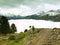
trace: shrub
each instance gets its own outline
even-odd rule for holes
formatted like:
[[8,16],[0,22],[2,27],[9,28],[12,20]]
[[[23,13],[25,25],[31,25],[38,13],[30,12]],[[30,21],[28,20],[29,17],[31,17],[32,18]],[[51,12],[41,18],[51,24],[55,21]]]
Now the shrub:
[[13,35],[12,35],[7,39],[11,40],[15,40],[17,38]]
[[29,30],[25,29],[24,32],[27,32]]
[[25,36],[25,34],[21,32],[19,35],[19,38],[20,40],[24,38]]

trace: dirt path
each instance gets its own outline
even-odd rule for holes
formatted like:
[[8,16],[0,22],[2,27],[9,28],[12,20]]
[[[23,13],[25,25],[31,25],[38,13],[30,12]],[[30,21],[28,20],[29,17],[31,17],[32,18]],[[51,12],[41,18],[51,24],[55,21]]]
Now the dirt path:
[[45,30],[44,33],[42,31],[43,35],[42,33],[39,37],[41,39],[37,42],[36,43],[35,45],[42,45],[44,43],[45,39],[46,39],[50,36],[51,32],[51,29],[47,30]]
[[36,37],[37,38],[34,38],[26,43],[26,45],[42,45],[44,43],[45,39],[46,39],[50,36],[51,32],[51,29],[45,29],[41,31]]

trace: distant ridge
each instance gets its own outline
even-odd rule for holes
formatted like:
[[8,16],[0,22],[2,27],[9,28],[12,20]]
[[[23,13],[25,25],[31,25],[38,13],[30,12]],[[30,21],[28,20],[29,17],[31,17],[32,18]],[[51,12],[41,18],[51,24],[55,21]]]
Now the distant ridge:
[[[11,19],[36,19],[36,20],[51,20],[51,21],[60,21],[60,10],[51,10],[47,12],[44,12],[44,13],[41,12],[41,13],[38,14],[28,15],[28,16],[12,15],[12,16],[6,16],[8,18],[8,20],[11,20]],[[5,16],[5,15],[0,15],[0,18],[1,16]],[[52,13],[52,12],[54,12]],[[50,13],[51,13],[51,14]],[[53,14],[54,13],[54,14]]]

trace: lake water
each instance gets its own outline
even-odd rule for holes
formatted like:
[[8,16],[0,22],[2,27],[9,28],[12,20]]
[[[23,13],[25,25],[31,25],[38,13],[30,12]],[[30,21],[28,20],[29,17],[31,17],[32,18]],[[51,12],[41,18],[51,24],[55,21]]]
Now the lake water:
[[10,26],[13,22],[15,24],[17,28],[17,32],[20,33],[18,32],[22,32],[26,29],[29,29],[29,26],[33,26],[37,28],[54,28],[55,27],[60,28],[60,22],[56,22],[43,20],[39,20],[27,19],[20,19],[16,20],[9,20],[9,22]]

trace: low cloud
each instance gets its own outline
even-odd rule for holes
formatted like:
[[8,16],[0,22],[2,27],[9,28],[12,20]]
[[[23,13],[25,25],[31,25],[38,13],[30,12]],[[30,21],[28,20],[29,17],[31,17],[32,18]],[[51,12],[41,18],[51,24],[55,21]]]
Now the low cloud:
[[23,5],[23,4],[13,8],[0,8],[0,14],[9,15],[9,14],[18,15],[25,16],[38,13],[39,12],[44,11],[55,10],[60,9],[60,4],[55,5],[53,4],[44,3],[44,4],[37,5],[37,6],[33,8],[29,6],[25,5]]

